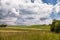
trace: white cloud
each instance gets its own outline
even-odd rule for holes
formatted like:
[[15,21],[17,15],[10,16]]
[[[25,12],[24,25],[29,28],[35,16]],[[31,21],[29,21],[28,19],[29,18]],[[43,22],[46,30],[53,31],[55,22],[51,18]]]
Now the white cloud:
[[[36,0],[35,3],[31,3],[31,1],[29,0],[2,0],[2,6],[1,4],[2,8],[3,9],[7,11],[6,17],[7,16],[6,18],[8,18],[9,15],[9,19],[8,20],[10,20],[10,18],[12,21],[12,23],[11,22],[7,22],[5,23],[15,24],[22,24],[26,25],[37,24],[47,24],[47,25],[51,23],[52,21],[52,19],[50,17],[51,11],[52,13],[53,5],[49,5],[44,3],[40,0]],[[48,18],[44,20],[43,21],[39,19],[41,18],[45,18],[46,17]],[[10,16],[11,17],[12,14],[16,15],[16,17],[14,16],[13,15],[11,19]],[[57,10],[59,9],[57,8],[56,7],[56,12],[59,12]],[[6,21],[7,21],[7,19],[5,19]],[[18,11],[17,12],[17,10],[18,10]],[[10,11],[10,12],[9,13],[9,11]],[[2,13],[3,13],[3,12],[2,11]],[[6,13],[6,12],[5,11],[5,13]],[[30,19],[29,20],[29,18],[30,18]]]
[[15,25],[15,23],[17,19],[18,18],[12,17],[7,17],[4,19],[0,19],[0,23],[1,22],[0,24],[5,24],[11,25]]
[[[20,10],[22,11],[20,11],[22,15],[21,17],[24,21],[23,24],[29,25],[36,24],[46,24],[44,23],[49,24],[53,21],[52,20],[50,17],[51,11],[52,13],[53,5],[49,5],[37,2],[35,3],[24,3],[21,8]],[[43,17],[47,17],[50,18],[43,21],[39,19],[41,18],[45,18]],[[27,18],[31,18],[30,17],[34,19],[30,20],[32,19],[25,19]],[[22,23],[22,22],[19,21],[21,20],[16,20],[20,22],[17,23]],[[21,6],[21,5],[20,4],[20,6]],[[19,19],[20,19],[20,18],[19,17]],[[48,22],[47,23],[47,21],[48,21]]]
[[55,8],[54,11],[55,13],[59,13],[60,11],[60,2],[59,2],[53,7]]

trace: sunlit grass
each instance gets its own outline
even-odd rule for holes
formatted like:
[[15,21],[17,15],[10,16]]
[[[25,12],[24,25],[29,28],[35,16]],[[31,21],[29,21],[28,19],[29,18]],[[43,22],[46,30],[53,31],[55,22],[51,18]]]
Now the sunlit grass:
[[[36,26],[15,26],[15,27],[14,26],[10,26],[5,28],[0,28],[0,40],[60,40],[60,33],[54,33],[49,30],[44,30],[44,29],[50,29],[50,26],[38,26],[36,25]],[[37,28],[38,29],[39,28],[39,29],[43,29],[43,30],[20,29],[20,28]],[[13,32],[13,31],[18,31],[18,32]],[[8,31],[7,33],[6,31]],[[1,31],[1,30],[3,30]],[[12,30],[10,31],[10,30]],[[2,31],[3,31],[3,32]],[[4,32],[5,31],[5,32]],[[11,32],[12,31],[12,32]]]
[[[53,33],[47,30],[24,30],[26,31],[28,32],[0,32],[0,40],[60,40],[60,34]],[[23,30],[19,30],[22,31],[23,31]]]
[[35,28],[46,29],[50,29],[50,26],[48,25],[33,25],[29,26],[9,26],[6,28]]

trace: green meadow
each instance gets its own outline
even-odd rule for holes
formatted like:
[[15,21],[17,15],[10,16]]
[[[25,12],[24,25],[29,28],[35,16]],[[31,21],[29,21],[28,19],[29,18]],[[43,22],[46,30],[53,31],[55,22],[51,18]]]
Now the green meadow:
[[[50,26],[46,26],[46,25],[34,25],[34,26],[8,26],[4,28],[4,27],[3,28],[0,28],[0,40],[60,40],[60,33],[55,33],[50,31]],[[42,30],[37,30],[37,29],[42,29]],[[46,28],[47,30],[45,30]],[[31,29],[34,28],[34,29]],[[36,29],[36,30],[35,30]]]

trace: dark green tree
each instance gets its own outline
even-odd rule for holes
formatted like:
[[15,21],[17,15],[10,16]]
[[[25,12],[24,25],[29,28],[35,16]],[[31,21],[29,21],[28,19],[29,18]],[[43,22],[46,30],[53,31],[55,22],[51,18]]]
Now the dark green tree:
[[60,30],[60,20],[56,20],[54,19],[51,26],[51,31],[54,32],[58,33]]

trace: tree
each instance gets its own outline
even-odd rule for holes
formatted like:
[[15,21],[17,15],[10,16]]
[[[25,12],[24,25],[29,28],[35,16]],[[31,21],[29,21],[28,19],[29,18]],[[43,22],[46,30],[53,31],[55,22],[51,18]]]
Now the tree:
[[51,31],[54,32],[58,33],[60,29],[60,20],[53,20],[51,27]]
[[56,23],[55,20],[56,19],[54,19],[51,26],[51,31],[53,32],[54,31],[55,23]]

